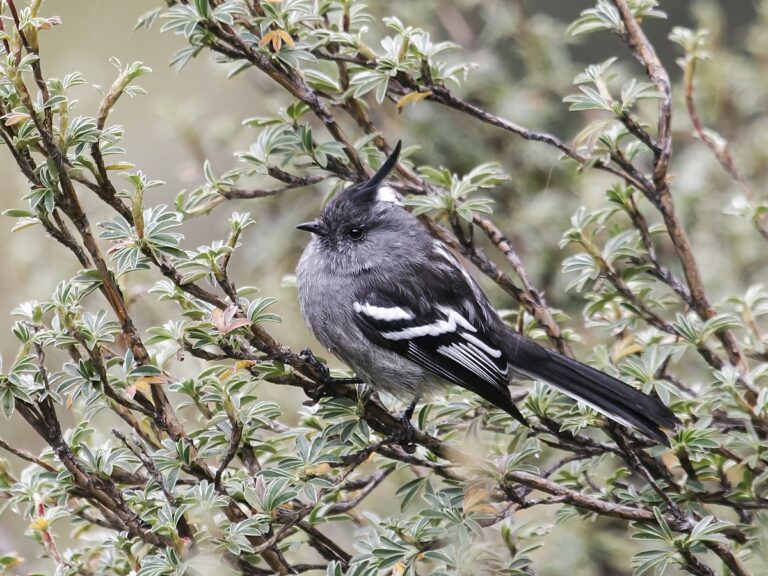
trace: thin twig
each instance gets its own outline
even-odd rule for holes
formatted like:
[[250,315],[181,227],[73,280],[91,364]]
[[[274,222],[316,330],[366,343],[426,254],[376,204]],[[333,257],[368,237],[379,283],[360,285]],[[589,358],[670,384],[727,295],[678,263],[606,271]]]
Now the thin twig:
[[221,480],[224,472],[236,455],[240,447],[242,435],[243,427],[234,415],[228,413],[227,415],[231,426],[229,444],[226,452],[215,474],[214,483],[215,487],[221,487]]
[[[730,151],[730,147],[726,141],[717,141],[704,126],[699,115],[694,98],[694,81],[698,59],[693,56],[686,56],[684,71],[684,86],[686,107],[695,131],[698,136],[710,150],[721,165],[729,175],[740,187],[749,201],[754,203],[756,198],[755,193],[736,163]],[[768,214],[758,210],[753,220],[758,231],[764,238],[768,240]]]
[[50,472],[60,472],[55,467],[37,457],[31,453],[23,449],[14,447],[12,446],[2,439],[0,439],[0,448],[4,449],[21,459],[34,464]]

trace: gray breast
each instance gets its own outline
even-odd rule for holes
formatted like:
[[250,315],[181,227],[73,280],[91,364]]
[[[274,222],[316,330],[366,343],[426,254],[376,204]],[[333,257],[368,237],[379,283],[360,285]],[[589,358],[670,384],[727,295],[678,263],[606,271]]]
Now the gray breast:
[[412,362],[369,341],[357,326],[353,316],[354,279],[338,274],[318,274],[309,263],[313,261],[314,248],[311,242],[302,256],[297,269],[297,283],[301,312],[312,333],[323,346],[353,369],[357,375],[375,388],[385,391],[409,401],[414,395],[427,396],[447,383]]

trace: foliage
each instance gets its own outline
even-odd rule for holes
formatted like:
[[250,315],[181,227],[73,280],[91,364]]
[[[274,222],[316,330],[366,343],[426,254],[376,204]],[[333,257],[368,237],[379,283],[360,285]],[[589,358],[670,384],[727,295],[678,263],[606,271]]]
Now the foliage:
[[[768,295],[754,283],[714,301],[707,291],[671,173],[673,86],[641,26],[664,15],[654,0],[600,0],[569,28],[572,35],[615,34],[629,51],[586,67],[563,100],[583,125],[573,144],[505,119],[460,96],[473,65],[457,58],[460,47],[392,15],[379,21],[357,0],[169,0],[141,18],[139,25],[182,36],[186,44],[170,61],[180,71],[193,58],[210,51],[236,73],[255,70],[285,90],[285,109],[244,122],[255,130],[253,145],[237,154],[239,166],[218,176],[206,161],[202,186],[178,195],[173,207],[151,202],[151,190],[162,185],[125,161],[122,127],[109,124],[109,114],[122,96],[144,93],[135,82],[150,70],[138,62],[122,66],[94,116],[77,116],[72,89],[86,82],[76,71],[59,80],[44,76],[40,42],[58,18],[42,16],[40,0],[21,6],[11,0],[1,3],[0,136],[31,189],[6,216],[19,219],[18,229],[37,225],[75,257],[83,270],[59,285],[49,300],[20,304],[12,330],[19,353],[0,367],[0,400],[5,417],[20,417],[49,447],[36,455],[0,440],[0,446],[30,464],[18,474],[0,461],[0,513],[21,515],[57,574],[110,573],[148,576],[193,573],[224,558],[227,572],[249,574],[311,572],[331,575],[533,573],[535,548],[547,544],[550,525],[517,521],[525,509],[558,505],[557,522],[617,519],[648,545],[631,560],[636,573],[661,573],[674,564],[693,574],[751,574],[768,562],[764,534],[768,504],[768,400],[765,323]],[[260,234],[248,212],[234,212],[218,241],[185,249],[185,230],[227,202],[271,197],[279,206],[284,192],[326,181],[332,191],[364,177],[391,149],[375,111],[408,111],[438,105],[525,142],[542,142],[563,155],[563,165],[610,176],[602,202],[576,210],[560,244],[571,253],[562,265],[584,307],[587,326],[613,338],[610,346],[596,345],[591,361],[669,404],[685,424],[671,435],[671,449],[654,445],[539,383],[522,386],[528,428],[459,389],[419,406],[415,455],[389,440],[402,424],[364,385],[338,384],[319,399],[326,375],[309,354],[297,354],[269,333],[280,318],[257,286],[235,286],[228,269],[233,254]],[[505,316],[521,330],[567,353],[578,340],[568,318],[546,304],[515,248],[492,219],[502,215],[488,196],[508,179],[499,165],[485,161],[460,171],[413,161],[419,151],[410,148],[393,184],[416,214],[429,219],[436,235],[494,281],[518,306]],[[694,72],[712,56],[705,32],[675,28],[671,40],[683,49],[685,107],[694,131],[741,190],[728,212],[750,222],[750,243],[765,241],[765,206],[737,165],[726,140],[703,127],[693,100]],[[162,326],[141,326],[122,288],[142,270],[156,277],[149,298],[174,304],[177,314]],[[274,386],[293,387],[310,399],[298,422],[266,393]],[[370,494],[392,481],[400,508],[376,508]],[[624,77],[616,69],[634,55],[648,78]],[[81,200],[93,194],[111,213],[100,222]],[[116,422],[111,434],[93,425],[96,414],[109,412]],[[477,235],[500,253],[512,276],[487,256]],[[0,572],[10,572],[21,558],[0,555]],[[471,441],[488,452],[482,459],[463,447]],[[66,531],[89,537],[61,546]],[[254,178],[273,181],[269,188],[251,187]],[[64,412],[76,421],[68,430],[61,426]]]

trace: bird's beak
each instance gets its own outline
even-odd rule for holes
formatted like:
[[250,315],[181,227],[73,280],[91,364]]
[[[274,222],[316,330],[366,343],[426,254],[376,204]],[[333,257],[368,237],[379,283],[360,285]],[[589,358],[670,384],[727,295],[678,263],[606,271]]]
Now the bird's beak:
[[325,228],[324,223],[320,220],[315,220],[309,222],[303,223],[296,226],[297,229],[305,231],[321,236],[326,236],[327,232]]

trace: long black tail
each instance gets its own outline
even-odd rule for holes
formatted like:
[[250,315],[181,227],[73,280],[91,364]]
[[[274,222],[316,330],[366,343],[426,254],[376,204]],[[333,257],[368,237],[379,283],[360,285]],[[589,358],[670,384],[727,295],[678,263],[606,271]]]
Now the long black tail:
[[570,396],[582,401],[615,421],[637,429],[648,437],[668,446],[669,442],[666,431],[671,431],[679,426],[680,422],[671,410],[658,399],[647,395],[611,376],[587,365],[544,348],[504,326],[505,336],[499,343],[512,366],[522,372],[551,384]]

